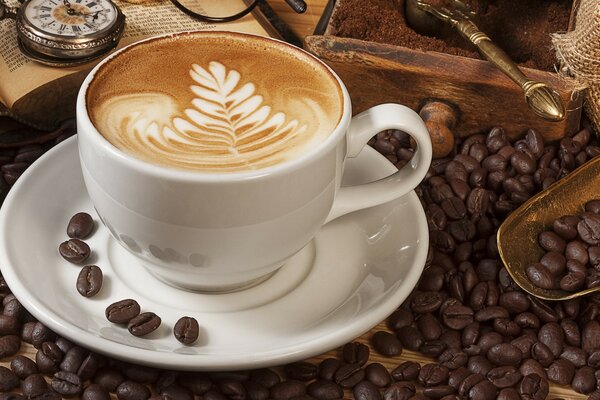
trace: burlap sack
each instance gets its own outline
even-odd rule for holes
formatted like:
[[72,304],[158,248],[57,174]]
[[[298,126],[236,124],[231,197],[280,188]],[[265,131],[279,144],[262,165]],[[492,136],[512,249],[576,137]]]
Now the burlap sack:
[[596,132],[600,134],[600,0],[580,0],[576,17],[575,27],[571,32],[552,34],[552,41],[557,53],[558,60],[562,62],[567,68],[568,73],[572,75],[583,87],[587,87],[584,105],[586,112],[594,124]]

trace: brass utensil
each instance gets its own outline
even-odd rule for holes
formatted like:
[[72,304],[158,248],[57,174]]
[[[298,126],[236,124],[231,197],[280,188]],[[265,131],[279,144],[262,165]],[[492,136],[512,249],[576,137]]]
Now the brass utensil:
[[541,289],[531,283],[525,272],[527,266],[532,263],[537,262],[544,253],[537,241],[539,233],[550,228],[554,220],[562,216],[582,213],[585,203],[591,200],[600,198],[600,156],[591,160],[548,188],[530,199],[506,218],[499,228],[497,235],[497,244],[500,256],[510,275],[519,286],[528,293],[545,300],[567,300],[595,293],[600,293],[600,287],[593,288],[575,292]]
[[479,29],[471,19],[475,14],[468,5],[458,0],[449,0],[450,6],[441,6],[430,4],[423,0],[406,0],[405,10],[407,20],[410,26],[425,34],[435,36],[439,34],[444,35],[445,25],[455,28],[465,38],[477,47],[481,54],[521,87],[524,93],[525,100],[532,111],[537,115],[549,121],[560,121],[564,119],[565,109],[559,94],[544,83],[529,80],[506,53],[491,41],[489,37]]

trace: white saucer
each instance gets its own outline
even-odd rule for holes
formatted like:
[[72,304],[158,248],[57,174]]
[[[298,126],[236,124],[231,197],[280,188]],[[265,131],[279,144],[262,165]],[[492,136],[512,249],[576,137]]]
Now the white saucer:
[[[95,351],[132,362],[164,368],[206,370],[233,370],[285,364],[326,352],[363,334],[391,314],[410,293],[422,272],[428,248],[428,234],[425,213],[414,191],[390,203],[344,216],[324,226],[310,244],[265,282],[247,290],[228,294],[200,294],[177,289],[160,282],[144,269],[134,256],[119,246],[98,219],[85,189],[80,170],[76,138],[72,138],[52,149],[26,171],[9,193],[0,212],[0,263],[3,276],[16,296],[33,315],[56,332]],[[99,265],[104,272],[105,282],[99,294],[92,298],[84,298],[76,291],[75,282],[80,268],[63,260],[58,253],[58,244],[66,239],[66,224],[71,216],[78,211],[86,211],[96,219],[97,229],[87,241],[93,251],[90,262]],[[125,328],[109,323],[104,316],[106,305],[125,298],[136,298],[144,311],[153,311],[162,317],[162,327],[145,338],[133,337]],[[367,146],[360,156],[347,162],[344,184],[354,184],[374,180],[392,173],[396,169],[383,157]],[[172,336],[172,326],[183,315],[194,316],[201,324],[201,336],[194,346],[183,346]]]

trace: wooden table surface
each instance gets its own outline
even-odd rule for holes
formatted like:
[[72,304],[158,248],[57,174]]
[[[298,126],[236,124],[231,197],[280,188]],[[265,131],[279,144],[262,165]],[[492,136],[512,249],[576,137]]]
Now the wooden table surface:
[[[278,15],[291,26],[294,32],[301,38],[312,33],[327,2],[326,0],[307,0],[308,8],[305,14],[299,15],[294,13],[286,4],[283,0],[270,0],[269,2]],[[423,364],[434,361],[415,352],[405,350],[401,355],[393,358],[380,356],[372,348],[369,362],[378,362],[387,367],[390,371],[403,361],[416,361]],[[551,385],[551,390],[548,399],[558,398],[569,399],[585,399],[586,396],[578,394],[568,388],[555,385]],[[389,330],[383,320],[381,323],[357,339],[358,341],[369,345],[372,334],[379,330]],[[308,361],[315,363],[330,357],[340,357],[340,349],[334,349],[329,352],[310,359]],[[32,346],[24,343],[20,353],[29,357],[35,360],[36,349]],[[3,359],[0,364],[8,367],[9,361]],[[347,391],[345,398],[352,398],[351,393]]]

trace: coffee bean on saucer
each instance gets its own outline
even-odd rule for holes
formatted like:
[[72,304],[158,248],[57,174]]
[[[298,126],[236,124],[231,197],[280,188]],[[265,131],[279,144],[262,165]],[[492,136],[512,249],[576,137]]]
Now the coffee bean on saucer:
[[182,343],[187,345],[191,345],[198,339],[199,335],[199,325],[196,319],[188,316],[184,316],[179,319],[176,323],[173,330],[174,335],[177,340]]
[[105,315],[107,319],[111,322],[121,324],[127,323],[133,318],[139,315],[141,309],[139,305],[135,300],[131,299],[125,299],[114,303],[108,306],[105,311]]
[[81,270],[79,274],[76,282],[76,286],[77,290],[82,296],[87,297],[92,297],[97,294],[100,290],[102,286],[103,281],[103,277],[102,270],[98,266],[94,265],[85,265]]
[[62,257],[66,260],[72,263],[78,264],[82,263],[90,256],[91,252],[90,248],[86,243],[81,240],[77,239],[70,239],[60,244],[59,248],[59,252]]
[[143,336],[148,334],[154,331],[160,326],[161,322],[161,318],[153,312],[144,312],[132,318],[128,323],[128,330],[132,335],[137,336]]
[[98,384],[91,384],[84,389],[82,396],[82,400],[110,400],[110,396],[108,391],[104,389]]
[[94,222],[91,216],[83,211],[72,216],[67,226],[67,235],[71,238],[83,239],[87,237],[92,233],[94,226]]
[[51,384],[52,389],[61,395],[66,398],[74,397],[79,394],[80,394],[83,388],[83,383],[81,379],[77,374],[63,371],[59,371],[54,374],[52,379]]
[[29,376],[35,374],[39,372],[37,364],[34,361],[27,357],[22,355],[18,355],[10,361],[10,368],[20,379],[24,379]]

